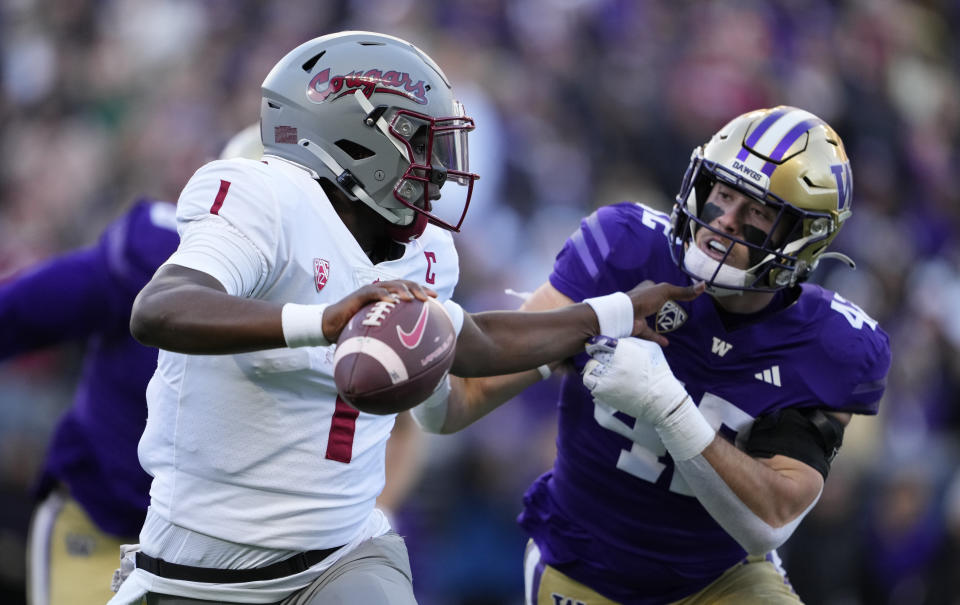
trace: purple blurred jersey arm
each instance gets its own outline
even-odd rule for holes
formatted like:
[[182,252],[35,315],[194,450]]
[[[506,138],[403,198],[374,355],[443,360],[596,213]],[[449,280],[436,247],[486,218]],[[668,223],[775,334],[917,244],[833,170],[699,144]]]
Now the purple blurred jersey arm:
[[73,252],[53,259],[16,276],[0,286],[0,318],[4,324],[0,335],[0,359],[35,350],[64,341],[79,340],[104,329],[109,322],[116,322],[117,313],[125,303],[128,310],[136,291],[130,297],[121,296],[111,287],[109,274],[100,249],[95,247]]
[[16,275],[0,285],[0,360],[62,342],[84,339],[96,333],[128,332],[129,315],[134,298],[156,269],[176,247],[178,240],[172,221],[174,208],[172,204],[144,200],[132,206],[130,210],[107,227],[98,242],[92,246],[55,257]]

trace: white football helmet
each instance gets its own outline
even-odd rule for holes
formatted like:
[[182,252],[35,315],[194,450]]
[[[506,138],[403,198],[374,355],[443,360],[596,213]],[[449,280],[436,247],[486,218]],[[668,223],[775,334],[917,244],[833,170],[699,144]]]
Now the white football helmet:
[[260,160],[263,155],[264,149],[261,141],[259,124],[251,124],[238,132],[231,137],[225,145],[218,159],[243,158],[255,160]]
[[395,226],[393,238],[403,242],[420,235],[428,222],[458,232],[468,208],[474,182],[479,176],[469,172],[467,133],[474,128],[473,120],[465,115],[461,104],[453,98],[450,84],[438,65],[417,47],[401,39],[377,33],[353,31],[323,36],[302,44],[280,60],[263,81],[260,126],[265,153],[294,162],[313,172],[316,178],[325,177],[351,198],[365,203]]
[[[695,278],[704,280],[715,294],[749,291],[774,291],[804,281],[822,258],[839,258],[854,266],[850,259],[840,253],[826,253],[826,249],[850,215],[853,185],[850,164],[841,139],[831,127],[815,115],[795,107],[779,106],[742,114],[727,124],[704,145],[694,150],[671,216],[672,254],[679,267]],[[740,239],[710,226],[711,216],[704,216],[704,204],[716,182],[721,182],[758,201],[777,210],[772,230],[761,238]],[[708,229],[747,248],[750,253],[750,266],[744,272],[724,264],[734,246],[729,246],[722,263],[708,257],[692,241],[698,229]]]

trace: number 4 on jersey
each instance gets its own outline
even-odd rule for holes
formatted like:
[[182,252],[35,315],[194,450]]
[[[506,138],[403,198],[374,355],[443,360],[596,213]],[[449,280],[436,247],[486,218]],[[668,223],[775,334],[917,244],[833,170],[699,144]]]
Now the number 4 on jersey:
[[839,294],[835,293],[831,304],[831,308],[843,315],[854,329],[862,329],[865,324],[869,326],[872,330],[876,330],[877,325],[877,321],[868,316],[859,306],[845,299]]

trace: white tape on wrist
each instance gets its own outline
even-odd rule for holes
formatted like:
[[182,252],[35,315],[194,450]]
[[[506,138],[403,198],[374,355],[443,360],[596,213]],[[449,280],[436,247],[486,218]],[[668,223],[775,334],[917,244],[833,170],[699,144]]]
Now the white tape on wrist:
[[549,378],[552,374],[552,370],[548,364],[544,364],[536,368],[539,373],[541,377],[541,380],[545,380]]
[[600,330],[599,334],[617,338],[632,336],[633,330],[634,314],[632,301],[626,293],[616,292],[608,295],[586,299],[582,301],[592,307],[599,321]]
[[283,306],[281,320],[284,339],[289,348],[308,346],[327,346],[331,344],[324,335],[322,319],[324,311],[330,305],[324,304],[307,305],[288,303]]
[[687,396],[676,410],[668,415],[655,428],[662,442],[675,461],[687,460],[700,454],[713,440],[715,436],[715,431],[708,423],[691,398]]

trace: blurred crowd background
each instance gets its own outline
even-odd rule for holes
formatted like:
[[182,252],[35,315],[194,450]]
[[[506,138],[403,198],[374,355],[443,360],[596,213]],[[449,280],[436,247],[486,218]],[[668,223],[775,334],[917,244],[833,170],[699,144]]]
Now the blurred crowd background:
[[[174,200],[194,169],[215,156],[231,135],[259,118],[259,84],[276,61],[302,41],[340,29],[368,29],[399,35],[421,46],[443,67],[478,128],[471,137],[471,167],[482,175],[458,243],[462,276],[455,298],[471,311],[519,306],[504,290],[531,291],[547,277],[555,254],[583,215],[602,205],[633,199],[668,211],[693,149],[735,114],[760,107],[791,103],[819,114],[842,135],[852,160],[855,184],[853,214],[833,247],[857,260],[857,270],[825,262],[814,278],[863,306],[891,335],[894,362],[879,417],[854,419],[820,503],[781,552],[796,588],[809,604],[960,604],[960,195],[956,180],[960,170],[960,4],[950,0],[785,0],[781,2],[677,2],[670,0],[347,0],[260,2],[237,0],[3,0],[0,17],[0,280],[46,257],[93,242],[102,228],[141,195]],[[553,459],[555,377],[458,435],[424,439],[422,476],[395,519],[408,541],[421,605],[520,604],[524,537],[514,523],[525,488]],[[0,602],[17,603],[23,599],[23,547],[31,503],[28,495],[54,421],[70,400],[81,348],[65,347],[0,364]]]

